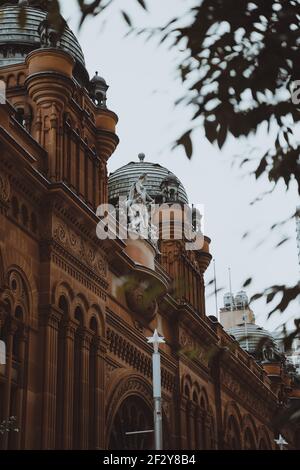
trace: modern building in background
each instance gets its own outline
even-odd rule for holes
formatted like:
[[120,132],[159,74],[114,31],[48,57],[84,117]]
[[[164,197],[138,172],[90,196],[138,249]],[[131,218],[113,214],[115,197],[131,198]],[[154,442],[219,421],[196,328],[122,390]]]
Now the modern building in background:
[[[260,339],[266,332],[255,325],[255,319],[243,292],[226,304],[221,313],[221,323],[206,313],[204,274],[211,261],[209,237],[205,237],[203,247],[187,251],[185,238],[174,237],[182,227],[179,220],[188,196],[180,180],[167,169],[144,158],[128,157],[132,161],[108,177],[107,163],[118,144],[116,129],[118,118],[107,106],[107,84],[99,74],[90,79],[79,42],[67,26],[60,39],[43,8],[44,2],[25,2],[26,26],[21,28],[19,1],[7,1],[0,9],[0,79],[6,83],[7,103],[0,106],[0,305],[1,339],[6,345],[6,364],[0,366],[0,421],[15,415],[20,433],[10,432],[0,437],[2,449],[153,449],[153,434],[126,434],[153,428],[153,417],[151,346],[146,342],[156,328],[166,341],[161,348],[164,449],[276,449],[275,439],[281,432],[291,448],[300,448],[300,427],[280,417],[287,412],[290,400],[300,398],[300,387],[270,339],[260,354],[253,344],[253,336]],[[173,211],[171,237],[162,239],[165,232],[163,212],[158,220],[159,234],[158,246],[145,239],[128,240],[117,237],[100,241],[96,234],[98,206],[103,203],[116,203],[119,196],[129,197],[133,185],[143,174],[147,174],[145,185],[149,197],[167,207],[177,202],[177,211]],[[246,329],[246,347],[242,341]]]
[[[296,369],[300,376],[300,332],[294,336],[292,341],[288,340],[290,336],[294,333],[291,328],[288,332],[285,327],[280,331],[274,332],[274,337],[278,347],[280,351],[286,355],[286,356]],[[299,265],[299,273],[300,271],[300,206],[297,207],[296,224],[296,237],[298,253]],[[300,304],[299,306],[299,315],[300,313]]]

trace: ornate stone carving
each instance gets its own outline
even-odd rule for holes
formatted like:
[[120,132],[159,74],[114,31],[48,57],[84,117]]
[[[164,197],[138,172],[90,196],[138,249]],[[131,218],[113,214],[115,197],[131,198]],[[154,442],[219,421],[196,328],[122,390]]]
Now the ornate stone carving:
[[0,173],[0,201],[1,201],[5,203],[9,202],[11,190],[8,176],[1,172]]
[[128,380],[124,380],[113,395],[109,408],[109,411],[107,417],[107,422],[110,423],[112,422],[112,414],[117,410],[120,403],[123,398],[129,391],[141,396],[145,399],[151,404],[152,400],[151,385],[146,384],[136,378],[129,378]]
[[255,410],[262,418],[267,420],[270,419],[270,414],[266,405],[265,400],[261,400],[257,399],[254,395],[253,390],[249,389],[245,387],[238,381],[228,372],[221,368],[220,374],[221,384],[227,388],[230,392],[239,397],[242,403],[246,403],[253,411]]
[[65,224],[58,220],[55,220],[54,224],[53,235],[54,240],[65,248],[74,256],[102,277],[107,277],[107,264],[101,253],[89,243],[85,241],[73,231],[66,226]]
[[[124,338],[113,330],[108,327],[107,334],[107,339],[109,343],[109,351],[114,354],[127,364],[128,364],[137,370],[142,374],[147,377],[152,378],[152,362],[150,356],[143,353],[131,343]],[[175,389],[175,379],[173,375],[169,372],[166,369],[162,368],[162,386],[167,390],[171,392]]]

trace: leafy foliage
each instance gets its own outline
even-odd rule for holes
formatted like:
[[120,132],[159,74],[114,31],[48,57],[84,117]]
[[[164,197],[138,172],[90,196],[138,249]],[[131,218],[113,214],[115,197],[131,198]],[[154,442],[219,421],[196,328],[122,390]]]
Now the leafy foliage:
[[298,54],[300,39],[298,24],[300,11],[300,1],[266,0],[204,0],[192,9],[193,19],[190,25],[185,27],[176,27],[177,21],[162,29],[164,33],[163,40],[172,35],[174,46],[181,43],[186,44],[188,55],[181,67],[183,81],[189,82],[189,91],[184,103],[197,107],[194,118],[204,124],[207,139],[222,148],[229,133],[235,137],[248,136],[257,132],[263,123],[267,123],[269,131],[274,123],[277,129],[273,147],[263,155],[255,172],[256,179],[267,172],[270,180],[276,183],[282,178],[287,186],[294,177],[300,183],[299,145],[293,140],[295,125],[299,122],[300,114],[291,97],[291,86],[299,79]]

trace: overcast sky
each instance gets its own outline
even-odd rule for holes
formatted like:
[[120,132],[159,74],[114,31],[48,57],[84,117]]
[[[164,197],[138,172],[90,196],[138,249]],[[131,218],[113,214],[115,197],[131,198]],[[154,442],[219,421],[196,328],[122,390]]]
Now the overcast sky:
[[[174,107],[174,103],[184,92],[181,82],[177,77],[175,66],[179,54],[158,46],[155,39],[146,42],[142,37],[126,36],[127,27],[119,12],[118,5],[128,9],[137,27],[162,25],[174,16],[181,16],[193,2],[188,0],[147,0],[152,9],[147,15],[135,0],[121,0],[103,22],[98,18],[88,19],[78,34],[79,13],[76,0],[63,0],[63,14],[80,41],[85,56],[87,68],[92,77],[97,69],[110,85],[108,96],[108,107],[119,115],[118,133],[121,143],[109,162],[109,171],[113,171],[126,163],[137,160],[138,153],[144,152],[148,161],[157,162],[173,171],[182,180],[191,202],[205,205],[205,233],[212,239],[211,252],[216,261],[218,287],[228,289],[228,267],[231,267],[233,292],[237,293],[247,278],[252,277],[256,280],[247,290],[249,296],[274,284],[294,285],[299,279],[299,270],[294,220],[275,233],[270,231],[270,225],[291,215],[299,202],[295,184],[287,193],[281,184],[274,192],[255,205],[250,205],[251,201],[271,187],[266,178],[257,182],[246,170],[232,165],[254,148],[251,155],[258,158],[269,143],[265,131],[250,141],[229,139],[222,151],[210,144],[205,138],[202,130],[194,131],[194,156],[189,162],[182,148],[172,149],[172,144],[188,128],[192,110]],[[267,308],[263,302],[256,302],[253,307],[258,323],[272,330],[284,320],[300,315],[299,303],[294,303],[284,316],[274,316],[267,322]],[[207,288],[207,314],[215,314],[215,301]],[[275,250],[274,246],[284,237],[290,237],[289,241]],[[206,283],[213,277],[213,271],[212,264],[206,275]],[[218,296],[219,307],[223,305],[223,291]],[[241,239],[245,231],[253,231],[250,237]]]

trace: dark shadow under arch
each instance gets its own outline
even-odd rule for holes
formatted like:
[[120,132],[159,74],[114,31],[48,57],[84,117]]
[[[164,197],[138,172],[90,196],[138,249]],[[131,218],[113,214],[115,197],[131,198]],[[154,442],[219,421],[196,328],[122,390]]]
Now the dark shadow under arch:
[[144,431],[153,429],[153,414],[148,404],[140,397],[135,395],[131,395],[122,402],[115,416],[113,425],[111,431],[108,446],[109,450],[140,450],[153,449],[153,433],[138,434],[129,436],[126,435],[126,432]]

